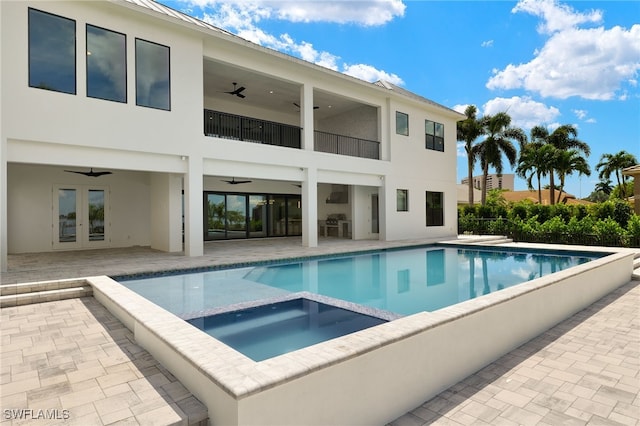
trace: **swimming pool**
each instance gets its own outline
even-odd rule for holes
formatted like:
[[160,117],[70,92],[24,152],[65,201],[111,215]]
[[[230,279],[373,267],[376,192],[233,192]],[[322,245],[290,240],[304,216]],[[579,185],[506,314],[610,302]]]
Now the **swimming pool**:
[[212,424],[256,425],[261,424],[382,424],[391,421],[429,399],[629,281],[632,275],[635,251],[621,248],[599,248],[520,243],[502,244],[497,251],[506,251],[556,254],[563,250],[571,257],[581,252],[588,257],[598,250],[603,256],[583,264],[432,312],[420,312],[289,353],[256,362],[220,342],[107,276],[87,277],[86,281],[92,288],[94,297],[133,332],[136,343],[147,350],[181,381],[198,399],[207,405]]
[[584,263],[603,255],[598,253],[570,252],[558,253],[535,251],[496,250],[454,247],[428,246],[398,250],[388,250],[369,253],[266,265],[120,281],[127,287],[169,311],[185,319],[216,313],[232,305],[247,307],[260,300],[281,298],[293,293],[307,292],[368,307],[398,317],[425,311],[433,311],[500,290]]

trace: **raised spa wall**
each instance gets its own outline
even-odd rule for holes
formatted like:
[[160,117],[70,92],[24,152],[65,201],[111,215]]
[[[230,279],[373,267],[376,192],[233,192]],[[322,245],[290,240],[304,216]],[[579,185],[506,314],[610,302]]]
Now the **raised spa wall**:
[[174,374],[208,409],[212,425],[315,425],[338,424],[360,425],[383,424],[398,417],[599,299],[630,280],[632,275],[634,251],[620,250],[615,253],[572,268],[430,313],[424,311],[342,337],[259,362],[255,362],[105,276],[88,278],[96,298],[134,333],[137,342]]

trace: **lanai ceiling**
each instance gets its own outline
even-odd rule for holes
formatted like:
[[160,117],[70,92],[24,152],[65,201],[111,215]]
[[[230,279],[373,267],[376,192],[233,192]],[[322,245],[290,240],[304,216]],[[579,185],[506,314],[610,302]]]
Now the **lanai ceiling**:
[[[265,75],[255,71],[236,67],[223,63],[204,59],[204,89],[206,97],[232,99],[232,95],[225,93],[234,90],[233,82],[237,82],[237,87],[246,87],[242,93],[246,98],[233,96],[233,101],[245,103],[252,106],[280,111],[297,115],[299,108],[293,104],[300,104],[300,87],[292,83]],[[319,108],[314,110],[315,118],[320,120],[352,109],[362,105],[346,98],[316,90],[314,94],[314,106]]]

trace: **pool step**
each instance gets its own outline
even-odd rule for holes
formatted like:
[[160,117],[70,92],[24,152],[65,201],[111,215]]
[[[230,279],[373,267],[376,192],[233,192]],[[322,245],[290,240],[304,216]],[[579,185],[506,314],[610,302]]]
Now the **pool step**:
[[70,280],[64,280],[0,285],[0,308],[10,307],[38,303],[81,297],[92,296],[92,287],[84,280],[72,279]]

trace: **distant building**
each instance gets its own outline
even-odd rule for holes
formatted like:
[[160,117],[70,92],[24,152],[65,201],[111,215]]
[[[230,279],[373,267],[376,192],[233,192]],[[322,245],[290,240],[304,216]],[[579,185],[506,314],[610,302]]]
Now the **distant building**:
[[634,192],[633,196],[634,210],[636,214],[640,214],[640,164],[639,164],[623,169],[623,175],[630,176],[634,178]]
[[[514,174],[504,174],[500,175],[496,174],[488,174],[486,183],[487,187],[487,190],[496,189],[514,190]],[[482,190],[482,181],[483,175],[473,176],[473,187],[479,190]],[[468,186],[469,178],[464,178],[461,183]]]

